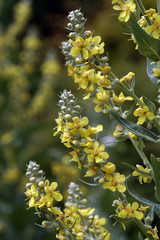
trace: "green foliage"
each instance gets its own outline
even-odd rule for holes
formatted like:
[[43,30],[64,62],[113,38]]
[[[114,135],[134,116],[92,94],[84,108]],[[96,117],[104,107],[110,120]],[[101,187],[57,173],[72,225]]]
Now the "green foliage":
[[153,172],[154,180],[156,185],[155,189],[156,195],[157,200],[160,201],[160,163],[156,157],[152,154],[151,157],[151,161]]
[[121,117],[120,115],[113,111],[109,109],[105,109],[104,112],[109,112],[118,122],[120,124],[127,130],[131,132],[137,136],[141,137],[147,140],[158,143],[157,140],[159,139],[157,135],[149,130],[141,126],[136,124]]
[[130,19],[133,33],[138,44],[138,49],[141,54],[149,58],[150,60],[155,61],[159,61],[160,59],[160,54],[159,56],[160,50],[160,40],[156,39],[149,35],[139,26],[137,22],[133,16],[132,15]]

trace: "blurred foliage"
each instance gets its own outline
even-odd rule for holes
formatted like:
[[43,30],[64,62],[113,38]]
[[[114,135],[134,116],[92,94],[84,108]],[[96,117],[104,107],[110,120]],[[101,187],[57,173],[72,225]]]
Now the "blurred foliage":
[[[77,87],[72,84],[72,80],[67,77],[67,71],[63,65],[64,61],[59,47],[62,41],[65,40],[67,33],[64,28],[67,20],[66,16],[68,12],[81,6],[88,20],[86,28],[93,29],[97,35],[101,35],[104,42],[106,42],[106,48],[109,53],[110,63],[115,72],[121,76],[130,71],[136,72],[137,83],[136,87],[139,95],[143,93],[149,96],[152,100],[156,93],[156,88],[150,83],[144,70],[145,60],[139,53],[135,51],[134,45],[131,41],[127,42],[128,37],[124,36],[122,27],[118,24],[115,16],[112,16],[112,10],[111,1],[103,0],[62,0],[58,1],[50,0],[39,0],[27,1],[9,0],[11,1],[1,0],[0,5],[0,117],[0,152],[1,156],[0,167],[0,239],[5,240],[24,240],[33,239],[46,240],[54,239],[54,234],[36,226],[34,223],[38,222],[37,215],[33,216],[30,210],[26,211],[25,197],[23,193],[26,179],[24,175],[26,166],[29,160],[37,161],[43,170],[47,173],[47,177],[52,179],[56,178],[59,183],[60,189],[65,192],[68,184],[81,176],[75,165],[68,164],[69,157],[66,154],[66,150],[60,143],[59,139],[52,136],[52,129],[55,125],[53,119],[57,117],[58,108],[57,103],[59,94],[64,88],[71,89],[74,93]],[[108,144],[108,149],[119,170],[123,169],[122,161],[127,162],[138,163],[139,157],[135,152],[130,143],[118,143],[117,147],[113,144]],[[85,191],[89,193],[89,197],[91,205],[96,206],[99,213],[110,215],[113,210],[108,207],[113,201],[112,193],[105,191],[100,191],[98,195],[96,187],[89,190],[83,185]],[[84,108],[85,114],[89,116],[91,122],[95,123],[104,124],[105,130],[101,136],[104,142],[114,141],[111,135],[115,126],[115,122],[109,123],[102,114],[94,114],[92,103],[87,103]],[[129,226],[124,233],[121,226],[112,234],[113,240],[119,233],[119,239],[135,239],[133,226]],[[144,188],[144,195],[152,195],[151,188]],[[153,149],[154,155],[159,151],[153,147],[151,143],[148,147],[149,150]],[[141,83],[146,81],[146,87],[141,87]],[[78,97],[81,92],[74,94]],[[147,0],[146,5],[152,1]],[[133,154],[129,155],[132,150]],[[105,136],[109,135],[109,139]]]

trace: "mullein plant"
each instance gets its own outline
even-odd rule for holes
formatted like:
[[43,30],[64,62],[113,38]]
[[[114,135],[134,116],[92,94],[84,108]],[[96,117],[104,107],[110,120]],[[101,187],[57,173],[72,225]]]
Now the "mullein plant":
[[41,227],[53,229],[54,227],[58,232],[55,237],[61,240],[84,239],[88,240],[93,239],[97,239],[110,240],[110,233],[106,230],[104,226],[106,223],[106,218],[99,218],[98,214],[93,214],[95,210],[94,208],[87,207],[87,201],[84,197],[78,185],[73,182],[71,182],[68,188],[68,198],[66,199],[65,206],[63,210],[57,207],[55,201],[60,202],[62,201],[63,197],[60,192],[56,190],[58,186],[57,182],[50,183],[48,179],[45,178],[44,173],[40,168],[38,164],[32,161],[30,161],[27,167],[26,175],[29,180],[26,185],[26,189],[25,194],[28,199],[28,204],[29,208],[34,207],[39,216],[45,215],[46,220],[42,221]]
[[[58,104],[60,108],[58,116],[55,120],[57,125],[55,128],[54,136],[59,135],[62,143],[68,148],[72,161],[76,162],[79,169],[86,169],[84,177],[91,177],[94,181],[94,185],[98,185],[113,192],[115,198],[113,205],[115,208],[115,213],[111,216],[116,222],[120,222],[125,230],[128,222],[132,221],[136,223],[141,231],[138,234],[138,239],[152,240],[159,239],[157,227],[154,220],[155,213],[160,218],[160,204],[148,200],[136,193],[131,184],[131,180],[132,176],[138,178],[140,184],[149,184],[152,180],[155,185],[154,191],[157,201],[160,201],[160,165],[159,158],[151,154],[149,160],[144,151],[144,140],[150,141],[155,144],[160,144],[159,134],[160,128],[160,108],[157,106],[145,96],[138,97],[135,92],[135,72],[130,72],[119,78],[115,75],[110,66],[108,56],[104,56],[104,44],[101,40],[101,36],[94,36],[92,31],[85,30],[85,26],[86,19],[80,9],[70,12],[68,16],[69,22],[66,27],[69,31],[67,42],[62,42],[61,48],[66,60],[66,65],[68,69],[68,74],[78,86],[78,88],[84,90],[83,100],[91,99],[95,105],[94,111],[98,113],[101,112],[107,115],[111,115],[118,123],[113,135],[118,140],[130,139],[141,159],[143,165],[137,164],[136,166],[126,163],[125,166],[133,170],[132,175],[126,176],[122,173],[118,172],[115,165],[112,161],[104,145],[98,140],[97,134],[105,128],[101,125],[93,126],[89,125],[89,120],[86,116],[82,116],[82,111],[80,106],[76,102],[76,98],[70,91],[64,90],[61,94],[60,99]],[[118,18],[136,45],[135,47],[143,55],[147,58],[147,73],[152,83],[158,87],[156,104],[159,105],[160,63],[160,44],[159,40],[160,26],[160,1],[157,0],[157,10],[152,8],[146,10],[141,0],[113,0],[112,3],[115,10],[120,12]],[[38,186],[31,184],[26,194],[29,198],[29,207],[32,203],[39,215],[39,203],[41,196],[38,191]],[[76,215],[76,221],[70,221],[70,228],[74,228],[78,222],[83,219],[78,209],[78,214],[72,212],[77,210],[76,204],[73,209],[71,202],[68,209],[63,212],[70,213],[72,216]],[[106,239],[110,235],[87,238],[81,231],[82,227],[78,227],[75,231],[77,234],[75,239]],[[62,226],[58,226],[59,232],[57,236],[60,239],[68,239]],[[131,108],[125,110],[123,103],[129,100],[132,104]],[[132,122],[127,119],[129,115],[134,115],[137,119],[136,123]],[[63,214],[58,216],[57,221],[61,220],[67,224],[68,223]],[[128,200],[128,193],[133,197],[133,203]],[[117,95],[117,88],[121,90]],[[29,193],[32,186],[33,193]],[[65,224],[66,230],[69,234],[67,226]]]

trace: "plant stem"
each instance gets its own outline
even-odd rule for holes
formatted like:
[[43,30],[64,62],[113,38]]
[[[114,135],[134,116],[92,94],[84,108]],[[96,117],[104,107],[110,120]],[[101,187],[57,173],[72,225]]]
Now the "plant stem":
[[134,218],[134,220],[135,222],[142,231],[146,236],[148,239],[149,240],[155,240],[155,237],[154,239],[152,235],[147,233],[147,230],[145,226],[142,221],[141,221],[136,218]]
[[130,139],[135,148],[140,156],[144,164],[148,169],[152,169],[152,167],[148,159],[142,149],[141,151],[138,147],[138,142],[132,138],[130,136]]
[[[133,98],[136,103],[138,103],[142,108],[146,105],[136,96],[138,95],[135,95],[134,91],[131,90],[122,82],[119,81],[117,82],[122,89],[130,96]],[[153,123],[160,132],[160,125],[156,118],[155,117],[152,121]],[[112,80],[116,80],[117,78],[119,80],[113,72],[111,70],[110,74],[110,78],[111,76]]]

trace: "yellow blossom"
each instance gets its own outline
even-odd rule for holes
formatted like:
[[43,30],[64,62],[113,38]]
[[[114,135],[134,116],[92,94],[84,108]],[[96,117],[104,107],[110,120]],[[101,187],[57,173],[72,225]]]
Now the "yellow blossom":
[[99,146],[99,142],[97,141],[96,140],[93,144],[92,148],[84,148],[85,153],[89,154],[87,156],[89,162],[93,162],[95,160],[96,163],[99,163],[103,161],[103,160],[108,158],[109,156],[107,152],[102,152],[105,150],[105,146],[103,145]]
[[138,107],[134,112],[134,116],[139,117],[138,120],[137,124],[140,125],[138,124],[142,125],[145,121],[146,118],[150,119],[148,120],[153,120],[154,118],[154,114],[151,112],[150,112],[148,107],[147,106],[143,106],[143,109],[142,107]]
[[30,188],[28,189],[27,190],[25,193],[26,196],[30,199],[28,204],[30,208],[31,207],[35,207],[36,206],[36,202],[37,198],[35,197],[38,197],[38,192],[37,188],[35,184],[32,184]]
[[157,15],[156,13],[154,14],[153,15],[153,24],[146,27],[145,29],[146,33],[150,34],[151,33],[153,37],[153,38],[158,39],[159,39],[160,29],[160,15]]
[[127,100],[132,101],[133,99],[134,98],[127,96],[129,97],[125,97],[122,91],[119,95],[120,96],[116,96],[114,92],[113,95],[113,100],[118,103],[121,104],[125,101]]
[[76,36],[75,39],[75,41],[71,41],[71,43],[73,46],[71,50],[71,53],[72,57],[76,57],[77,56],[82,52],[83,58],[86,59],[89,57],[89,53],[88,52],[87,47],[90,47],[90,38],[84,40],[82,37],[78,36]]
[[158,231],[158,230],[156,226],[155,226],[154,230],[153,228],[148,230],[147,233],[153,236],[154,239],[158,239],[159,240],[158,233],[157,235]]
[[104,190],[105,189],[108,189],[114,192],[117,190],[120,192],[125,192],[126,190],[126,186],[124,184],[125,180],[125,176],[124,175],[117,172],[114,175],[106,173],[105,176],[106,181],[105,182],[103,185]]
[[55,191],[58,185],[57,182],[52,182],[50,185],[49,180],[45,180],[45,184],[44,187],[46,194],[51,196],[51,197],[57,201],[61,201],[63,198],[63,196],[57,191]]
[[94,176],[97,172],[98,169],[95,162],[92,162],[91,166],[90,164],[86,165],[83,166],[88,168],[88,169],[85,175],[85,177],[89,177]]
[[97,104],[95,108],[95,112],[99,112],[103,110],[104,107],[109,108],[108,104],[107,106],[107,101],[109,100],[110,96],[110,92],[107,90],[102,89],[104,88],[100,88],[98,93],[96,93],[96,97],[93,99],[93,103],[96,103]]
[[93,37],[88,38],[88,40],[90,43],[90,45],[94,45],[93,48],[92,47],[89,51],[89,57],[90,57],[94,55],[101,54],[104,52],[104,44],[105,46],[104,42],[100,43],[101,41],[101,37],[99,36],[94,36],[96,37],[91,38]]
[[119,80],[121,81],[119,82],[125,81],[126,82],[130,82],[135,74],[136,73],[130,72]]
[[130,12],[134,12],[136,9],[136,3],[135,5],[134,0],[125,1],[119,0],[113,0],[112,3],[112,4],[117,3],[120,5],[115,5],[112,7],[116,10],[120,10],[121,12],[118,18],[120,22],[121,21],[127,22],[129,20],[130,16]]
[[160,78],[160,71],[159,67],[155,67],[157,68],[153,68],[153,74],[155,77]]
[[107,75],[111,70],[111,67],[106,64],[107,65],[101,66],[99,64],[98,69],[101,70],[101,73],[102,71],[103,75]]
[[[141,174],[137,171],[135,171],[131,174],[134,176],[138,176],[138,177],[140,184],[142,184],[144,183],[142,182],[147,183],[148,179],[147,177]],[[148,168],[145,168],[138,164],[136,164],[136,167],[140,170],[144,172],[148,172]]]
[[94,75],[95,69],[89,69],[88,66],[82,66],[79,71],[80,72],[75,73],[74,76],[74,82],[79,84],[79,87],[83,89],[86,89],[90,82],[93,83],[97,81],[97,80]]
[[128,204],[123,208],[121,209],[123,210],[117,211],[119,217],[123,218],[127,218],[127,216],[129,216],[133,218],[137,218],[137,219],[141,220],[144,216],[143,212],[139,211],[136,210],[139,208],[139,204],[137,202],[133,202],[135,203],[132,203],[132,206],[130,203]]
[[75,136],[78,131],[80,133],[81,137],[87,137],[89,135],[89,131],[86,129],[82,127],[86,126],[88,123],[88,118],[86,117],[81,118],[83,119],[79,119],[79,117],[74,117],[73,120],[73,122],[68,122],[66,123],[66,127],[71,131],[69,132]]
[[156,10],[152,8],[149,9],[145,11],[145,16],[148,16],[151,21],[153,20],[153,17],[156,12]]
[[110,162],[106,162],[108,163],[103,166],[105,167],[101,167],[101,170],[107,173],[112,174],[115,172],[115,164],[114,164]]

